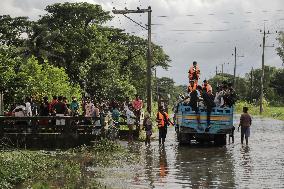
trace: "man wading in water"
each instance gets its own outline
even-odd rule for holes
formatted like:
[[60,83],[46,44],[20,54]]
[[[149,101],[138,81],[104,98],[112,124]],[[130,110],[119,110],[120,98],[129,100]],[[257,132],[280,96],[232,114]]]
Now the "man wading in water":
[[245,135],[246,145],[248,145],[248,138],[250,135],[250,128],[252,121],[251,117],[248,113],[248,109],[247,107],[243,107],[243,113],[240,118],[240,123],[238,129],[239,132],[239,127],[241,127],[241,144],[243,144],[243,141]]
[[167,133],[167,128],[169,124],[173,124],[172,125],[174,124],[170,121],[169,116],[165,111],[164,107],[160,105],[159,110],[157,114],[157,120],[159,132],[159,144],[165,145],[164,144]]

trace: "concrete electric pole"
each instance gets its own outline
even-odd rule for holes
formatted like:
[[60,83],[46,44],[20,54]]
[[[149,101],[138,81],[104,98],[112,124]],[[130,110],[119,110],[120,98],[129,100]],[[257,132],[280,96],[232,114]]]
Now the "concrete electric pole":
[[[150,6],[149,5],[148,9],[140,9],[138,6],[137,10],[130,10],[126,9],[122,10],[118,10],[114,9],[112,12],[115,14],[120,14],[124,15],[124,16],[148,31],[148,42],[147,59],[147,82],[146,86],[147,90],[147,111],[151,114],[152,93],[151,90],[151,77],[152,73],[151,68],[152,55],[151,36],[151,16],[152,10]],[[125,15],[132,13],[148,13],[148,25],[146,25],[146,27],[143,26],[137,22],[136,22],[127,16]]]
[[[267,46],[265,45],[266,41],[266,35],[271,34],[273,34],[269,32],[269,29],[266,33],[265,25],[264,27],[263,35],[262,50],[262,66],[261,83],[260,100],[260,114],[264,113],[263,112],[263,107],[264,91],[264,80],[265,66],[265,62],[264,64],[265,58],[264,60],[265,47],[274,47],[274,45],[270,46]],[[262,32],[261,30],[260,32]],[[276,32],[277,34],[277,31]]]
[[235,46],[234,50],[234,54],[231,55],[234,55],[234,75],[233,86],[236,90],[236,76],[237,62],[237,57],[245,57],[242,55],[243,56],[238,56],[237,53],[237,49]]

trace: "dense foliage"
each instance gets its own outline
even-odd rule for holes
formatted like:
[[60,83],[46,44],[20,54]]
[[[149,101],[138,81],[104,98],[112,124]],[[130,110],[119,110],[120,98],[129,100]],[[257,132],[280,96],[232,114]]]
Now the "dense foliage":
[[[59,76],[57,72],[65,72],[68,77],[61,75],[66,84],[76,88],[74,93],[77,94],[80,90],[78,86],[84,91],[98,99],[115,98],[123,100],[126,96],[133,97],[136,92],[144,99],[146,95],[146,68],[147,40],[126,33],[122,30],[105,26],[106,22],[113,19],[109,12],[103,10],[100,5],[85,3],[57,3],[46,7],[47,14],[41,15],[39,20],[35,21],[31,21],[25,17],[19,17],[13,18],[8,15],[4,15],[0,17],[0,42],[3,49],[13,49],[12,54],[7,57],[1,52],[2,59],[1,62],[15,67],[1,77],[1,82],[5,82],[14,81],[15,78],[23,77],[28,80],[24,83],[12,82],[20,91],[5,85],[4,89],[9,89],[9,93],[23,97],[23,95],[33,95],[40,96],[48,91],[47,95],[54,94],[61,94],[65,96],[71,95],[69,89],[59,92],[50,85],[53,82],[56,87],[55,78],[51,77],[53,73],[52,68],[56,72],[53,74]],[[153,43],[153,67],[160,66],[167,69],[170,61],[169,57],[164,53],[162,48]],[[16,69],[29,70],[28,66],[33,66],[35,73],[30,72],[26,75]],[[41,84],[35,82],[40,80],[49,86],[43,89]],[[0,71],[2,76],[3,69]],[[25,62],[29,64],[24,66]]]

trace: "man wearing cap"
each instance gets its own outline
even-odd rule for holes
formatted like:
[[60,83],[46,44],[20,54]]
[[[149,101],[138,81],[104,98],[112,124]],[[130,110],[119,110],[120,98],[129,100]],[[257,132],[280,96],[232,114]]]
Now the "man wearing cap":
[[200,75],[200,70],[199,66],[198,66],[196,61],[194,61],[192,66],[190,68],[188,74],[189,72],[189,80],[194,80],[196,84],[197,82],[198,84],[198,80]]

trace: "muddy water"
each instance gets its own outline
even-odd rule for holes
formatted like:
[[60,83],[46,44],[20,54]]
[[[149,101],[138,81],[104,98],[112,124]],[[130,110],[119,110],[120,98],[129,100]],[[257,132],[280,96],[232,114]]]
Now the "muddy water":
[[[173,128],[169,129],[167,141],[164,148],[159,146],[157,141],[153,141],[151,147],[146,147],[141,143],[136,143],[131,145],[123,144],[127,146],[131,152],[138,154],[137,164],[127,165],[118,165],[117,168],[110,168],[107,172],[107,177],[101,179],[101,182],[112,188],[171,188],[175,189],[182,188],[271,188],[284,188],[284,122],[270,119],[254,118],[251,130],[251,135],[248,146],[240,144],[240,134],[236,129],[235,136],[235,144],[229,143],[224,147],[202,146],[195,144],[188,146],[180,147],[176,141],[175,133]],[[240,119],[237,116],[235,120]]]

